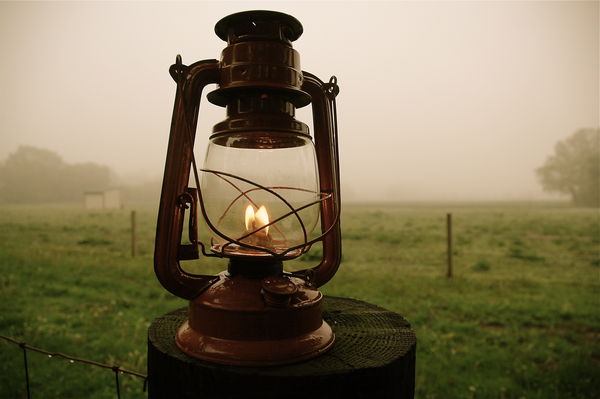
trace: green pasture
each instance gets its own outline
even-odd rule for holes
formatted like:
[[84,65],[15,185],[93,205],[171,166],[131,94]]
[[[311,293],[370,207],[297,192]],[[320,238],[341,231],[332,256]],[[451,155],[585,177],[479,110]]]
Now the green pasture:
[[[553,203],[483,204],[427,204],[345,205],[343,213],[343,262],[335,278],[322,289],[326,294],[361,299],[398,312],[410,321],[418,338],[416,397],[424,399],[445,398],[550,399],[600,398],[600,228],[598,211]],[[80,206],[0,206],[0,333],[39,347],[146,373],[146,331],[153,318],[187,304],[168,293],[157,282],[152,268],[156,209],[142,206],[115,211],[86,211]],[[28,352],[32,398],[116,398],[112,371]],[[0,340],[0,398],[26,398],[21,347]],[[454,278],[446,279],[446,213],[452,212],[454,227]],[[123,375],[121,379],[121,398],[143,398],[141,379]],[[222,262],[203,260],[185,266],[193,271],[215,272],[226,267]],[[130,213],[133,208],[137,213],[137,256],[132,259]],[[318,254],[310,253],[303,259],[293,261],[289,268],[306,267],[318,261]]]

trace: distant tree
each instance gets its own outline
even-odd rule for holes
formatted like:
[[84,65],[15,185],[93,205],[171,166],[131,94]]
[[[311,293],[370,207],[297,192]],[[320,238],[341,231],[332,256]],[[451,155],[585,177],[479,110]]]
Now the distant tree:
[[58,202],[71,202],[81,200],[84,191],[105,189],[109,186],[111,178],[111,170],[107,167],[91,163],[75,164],[66,164],[59,155],[51,151],[30,146],[20,146],[17,151],[9,155],[5,162],[0,165],[0,202],[11,203]]
[[574,204],[582,206],[589,206],[600,207],[600,128],[579,129],[571,136],[555,145],[555,153],[549,156],[544,164],[535,171],[545,191],[564,193],[570,195]]

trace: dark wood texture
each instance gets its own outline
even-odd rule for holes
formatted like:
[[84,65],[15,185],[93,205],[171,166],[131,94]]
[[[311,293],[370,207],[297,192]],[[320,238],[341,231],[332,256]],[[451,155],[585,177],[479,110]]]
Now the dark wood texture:
[[409,324],[402,316],[377,306],[353,299],[333,297],[326,297],[324,303],[324,318],[332,327],[336,335],[336,341],[332,350],[317,358],[296,364],[274,367],[237,367],[214,364],[192,358],[184,354],[176,347],[174,339],[177,328],[187,319],[187,309],[178,309],[154,320],[149,329],[148,344],[148,355],[149,399],[244,398],[328,399],[389,398],[406,399],[414,397],[416,338]]

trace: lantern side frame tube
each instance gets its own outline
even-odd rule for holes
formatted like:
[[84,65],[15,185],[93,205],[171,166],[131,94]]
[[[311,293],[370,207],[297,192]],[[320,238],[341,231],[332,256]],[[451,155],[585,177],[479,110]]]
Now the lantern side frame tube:
[[[337,122],[335,112],[335,96],[337,92],[328,95],[328,88],[332,83],[326,84],[313,74],[303,71],[304,80],[301,89],[309,94],[312,99],[313,126],[320,180],[320,193],[331,194],[321,205],[321,230],[327,232],[322,239],[323,255],[321,262],[316,267],[299,271],[294,274],[305,276],[312,285],[319,287],[327,283],[335,274],[341,262],[342,247],[340,222],[341,204],[341,196],[339,179],[339,159],[337,131]],[[332,77],[336,89],[337,85]]]
[[177,256],[182,234],[185,209],[179,198],[186,193],[193,156],[193,148],[201,96],[204,87],[219,81],[219,62],[215,60],[203,60],[188,66],[181,64],[181,57],[178,55],[176,64],[172,65],[169,72],[177,83],[177,89],[171,126],[157,224],[154,259],[154,269],[157,277],[163,287],[176,296],[186,299],[192,299],[220,278],[218,276],[190,274],[182,269]]

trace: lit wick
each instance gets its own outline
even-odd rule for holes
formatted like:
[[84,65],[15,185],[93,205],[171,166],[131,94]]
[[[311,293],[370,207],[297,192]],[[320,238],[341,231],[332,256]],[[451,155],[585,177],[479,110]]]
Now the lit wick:
[[[269,218],[268,213],[264,205],[260,206],[256,212],[252,205],[248,205],[245,212],[245,226],[248,233],[255,231],[255,233],[243,240],[252,245],[263,246],[268,246],[271,240],[270,236],[268,235],[269,227]],[[260,227],[267,226],[257,232],[256,230],[262,228]]]

